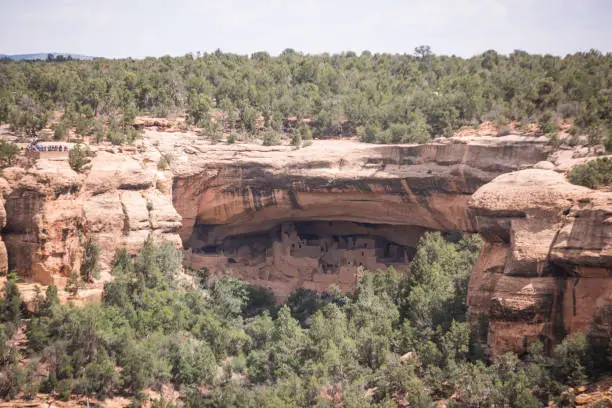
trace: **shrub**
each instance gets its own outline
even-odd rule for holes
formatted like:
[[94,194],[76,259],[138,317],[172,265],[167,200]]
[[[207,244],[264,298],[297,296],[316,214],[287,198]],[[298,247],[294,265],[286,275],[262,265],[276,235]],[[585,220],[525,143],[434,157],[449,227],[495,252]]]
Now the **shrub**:
[[221,139],[221,134],[219,131],[213,130],[208,133],[207,137],[210,142],[214,144],[218,143]]
[[107,137],[111,144],[115,145],[119,145],[123,143],[124,143],[125,139],[124,135],[119,131],[110,131]]
[[410,115],[410,120],[408,128],[408,138],[406,141],[410,143],[425,143],[431,139],[430,127],[428,126],[424,116],[421,111],[417,110]]
[[583,129],[583,131],[587,136],[588,145],[592,146],[600,144],[603,144],[606,149],[612,148],[610,145],[612,138],[612,130],[608,129],[604,124],[596,124]]
[[141,132],[133,127],[129,126],[131,127],[127,127],[125,135],[125,139],[128,144],[129,144],[133,143],[136,139],[142,137]]
[[245,314],[249,316],[253,316],[262,311],[267,309],[271,309],[275,304],[275,297],[274,293],[270,288],[253,285],[249,285],[248,289],[248,299],[246,303],[243,307]]
[[390,132],[388,128],[387,130],[379,132],[377,138],[376,142],[379,143],[384,144],[388,144],[392,143],[392,137]]
[[562,140],[557,137],[557,134],[551,134],[547,135],[549,140],[549,144],[554,147],[557,148],[562,145]]
[[21,133],[24,133],[29,136],[34,136],[36,133],[44,128],[48,120],[48,113],[43,106],[27,95],[23,95],[17,105],[12,108],[8,113],[8,121],[10,124],[12,129]]
[[12,161],[15,156],[21,151],[18,145],[12,142],[0,141],[0,160],[7,163],[8,166],[12,165]]
[[65,379],[58,382],[56,389],[58,396],[59,399],[65,401],[69,400],[70,396],[72,392],[72,379]]
[[279,133],[275,132],[266,132],[263,137],[263,142],[261,143],[265,146],[270,146],[279,145],[281,141]]
[[79,143],[72,148],[69,153],[69,163],[71,168],[76,172],[80,172],[89,161],[89,152],[88,148]]
[[227,138],[227,143],[230,144],[234,144],[236,142],[237,138],[237,136],[236,135],[232,133]]
[[390,125],[388,131],[390,135],[391,142],[396,143],[401,143],[405,142],[407,138],[407,134],[409,133],[409,127],[407,124],[399,123],[394,123]]
[[587,371],[592,366],[592,362],[590,355],[589,347],[586,336],[582,332],[565,338],[562,343],[555,347],[554,373],[558,380],[564,383],[574,386],[582,385],[588,380]]
[[381,130],[380,129],[377,125],[373,124],[369,124],[364,128],[359,128],[357,133],[361,134],[360,140],[363,142],[368,143],[375,143],[377,139],[377,137]]
[[177,343],[178,348],[172,375],[176,380],[183,384],[196,384],[209,383],[213,380],[216,366],[215,357],[209,346],[204,342],[191,339],[187,339]]
[[559,129],[558,125],[557,124],[554,120],[548,120],[541,125],[541,130],[546,134],[550,134],[557,133]]
[[306,141],[311,140],[313,139],[312,132],[312,131],[309,126],[304,126],[300,128],[299,132],[301,136],[302,140]]
[[578,115],[580,111],[580,107],[578,102],[567,102],[563,103],[559,103],[557,107],[557,114],[564,118],[574,117]]
[[77,121],[75,129],[76,134],[80,135],[81,136],[86,136],[90,134],[92,124],[90,119],[89,119],[85,117],[80,117]]
[[569,172],[568,177],[571,183],[584,186],[591,188],[610,187],[612,184],[612,157],[602,157],[590,161],[584,164],[574,166]]
[[104,358],[99,362],[88,364],[85,368],[85,377],[80,380],[78,387],[83,393],[90,394],[95,394],[98,398],[103,399],[110,395],[114,388],[119,385],[119,376],[115,369],[114,365],[108,358]]
[[3,289],[3,301],[0,305],[0,317],[2,321],[16,325],[20,322],[22,314],[23,304],[20,296],[20,292],[17,286],[17,276],[14,270],[7,275],[7,280]]
[[300,148],[302,144],[302,137],[300,133],[301,132],[294,132],[291,139],[291,145],[297,148]]
[[68,134],[68,128],[66,124],[62,122],[61,122],[54,127],[54,140],[65,140]]
[[79,275],[75,272],[72,272],[68,279],[66,286],[65,285],[65,290],[73,296],[77,295],[81,285],[81,283],[79,279]]
[[7,399],[13,399],[19,392],[22,388],[25,382],[25,376],[22,368],[15,362],[0,370],[0,397]]
[[321,306],[322,302],[317,293],[310,289],[298,288],[293,291],[288,298],[286,303],[290,308],[292,316],[302,323],[304,323],[309,316],[314,314]]
[[568,140],[568,145],[571,147],[582,145],[582,141],[578,135],[577,134],[573,134]]
[[493,124],[497,127],[500,128],[508,125],[508,119],[503,115],[499,115],[493,120]]

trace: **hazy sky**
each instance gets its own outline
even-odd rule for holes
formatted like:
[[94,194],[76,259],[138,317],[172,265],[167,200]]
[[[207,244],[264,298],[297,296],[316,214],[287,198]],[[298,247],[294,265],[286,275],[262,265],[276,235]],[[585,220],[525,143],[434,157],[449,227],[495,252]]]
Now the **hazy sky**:
[[468,57],[492,48],[506,54],[516,49],[536,53],[549,53],[559,55],[596,48],[604,52],[612,52],[612,0],[295,0],[171,0],[0,0],[0,53],[66,52],[107,57],[182,55],[188,52],[220,50],[245,54],[263,50],[276,54],[288,47],[307,53],[371,50],[375,52],[412,53],[415,46],[428,43],[436,54],[454,54]]

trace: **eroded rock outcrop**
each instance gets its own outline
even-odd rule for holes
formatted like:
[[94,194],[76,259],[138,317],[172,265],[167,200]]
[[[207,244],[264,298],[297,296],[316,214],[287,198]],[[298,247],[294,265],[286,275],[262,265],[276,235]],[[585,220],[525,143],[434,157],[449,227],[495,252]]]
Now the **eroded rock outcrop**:
[[[152,160],[145,155],[99,151],[94,157],[86,173],[80,174],[73,171],[66,160],[51,160],[39,159],[29,169],[17,168],[7,168],[2,172],[6,215],[6,225],[2,234],[8,250],[7,268],[15,269],[26,281],[40,283],[44,285],[54,284],[62,288],[73,271],[78,272],[81,264],[84,242],[90,237],[101,245],[101,262],[104,271],[108,271],[108,267],[116,249],[125,247],[133,253],[139,249],[149,234],[159,239],[170,240],[179,244],[178,230],[182,221],[168,198],[155,187],[159,172]],[[90,285],[98,290],[98,298],[101,290],[101,283]],[[102,276],[102,282],[110,277],[107,273]]]
[[[485,321],[487,327],[483,339],[491,355],[496,356],[505,351],[525,352],[530,342],[541,339],[551,346],[566,333],[578,331],[586,332],[594,338],[609,338],[612,321],[609,311],[612,306],[612,193],[599,192],[570,184],[563,175],[550,170],[531,169],[502,175],[479,189],[473,196],[470,203],[477,228],[487,243],[471,277],[468,300],[472,322],[475,326]],[[596,316],[608,313],[607,318],[601,319],[598,327]]]

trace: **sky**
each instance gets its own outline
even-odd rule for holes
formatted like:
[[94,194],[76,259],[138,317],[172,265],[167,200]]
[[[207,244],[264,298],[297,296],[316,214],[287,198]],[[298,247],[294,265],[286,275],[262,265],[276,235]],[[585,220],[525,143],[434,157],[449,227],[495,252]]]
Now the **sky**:
[[361,51],[400,53],[413,53],[415,46],[429,45],[435,54],[469,57],[491,49],[506,54],[518,49],[533,53],[560,55],[593,49],[612,53],[612,0],[321,0],[12,0],[0,0],[0,54],[7,54],[60,52],[112,58],[172,55],[179,56],[188,53],[222,51],[243,54],[266,51],[275,56],[287,48],[311,54],[326,52]]

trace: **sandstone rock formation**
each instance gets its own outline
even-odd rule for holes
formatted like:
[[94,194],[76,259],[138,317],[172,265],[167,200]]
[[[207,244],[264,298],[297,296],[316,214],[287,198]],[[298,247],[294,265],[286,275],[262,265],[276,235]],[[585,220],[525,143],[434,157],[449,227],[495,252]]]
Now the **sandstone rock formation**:
[[[179,244],[178,230],[181,224],[180,218],[165,195],[156,189],[157,169],[154,160],[146,155],[137,156],[130,154],[99,151],[93,158],[90,169],[83,174],[78,174],[72,170],[66,160],[38,160],[28,169],[14,167],[3,170],[1,182],[5,204],[2,208],[0,222],[6,220],[6,226],[2,233],[8,252],[7,262],[1,262],[0,270],[15,269],[25,281],[64,286],[69,275],[80,268],[84,241],[90,237],[101,245],[101,264],[107,272],[116,248],[126,247],[133,253],[140,248],[150,232],[159,239],[171,240]],[[91,286],[97,288],[98,298],[101,292],[101,284]],[[5,252],[0,250],[0,261]],[[110,278],[105,274],[102,281]],[[85,291],[84,295],[93,296]]]
[[[565,333],[580,330],[602,339],[610,335],[612,317],[610,268],[612,264],[612,206],[610,194],[571,185],[559,171],[559,154],[551,156],[546,138],[513,136],[455,138],[422,145],[372,145],[346,141],[316,141],[312,146],[298,150],[285,146],[206,144],[193,135],[148,130],[140,146],[98,148],[89,166],[81,175],[74,172],[66,161],[40,159],[27,168],[16,167],[3,169],[0,189],[5,206],[0,206],[0,225],[5,225],[0,243],[0,274],[14,267],[26,281],[63,286],[69,274],[80,269],[83,241],[90,237],[102,245],[102,267],[107,272],[116,248],[138,251],[149,234],[184,246],[186,267],[207,268],[212,274],[228,271],[254,283],[272,288],[281,300],[298,286],[324,291],[333,283],[346,290],[353,288],[360,267],[374,269],[391,265],[406,273],[419,237],[427,230],[479,232],[486,242],[470,281],[469,301],[471,321],[492,358],[509,349],[520,353],[531,340],[540,339],[552,346]],[[85,293],[89,299],[101,294],[101,282],[110,278],[107,273]],[[172,163],[169,171],[157,169],[162,154]]]
[[[471,278],[468,301],[473,324],[487,320],[486,342],[492,357],[506,351],[525,352],[529,343],[535,340],[544,340],[550,347],[566,333],[577,331],[585,332],[594,338],[609,338],[611,328],[612,288],[612,194],[595,191],[570,184],[563,175],[550,170],[530,169],[502,175],[478,190],[472,197],[470,204],[478,230],[487,243]],[[607,313],[598,326],[594,318]]]
[[[347,141],[318,141],[306,149],[295,150],[287,146],[249,148],[224,145],[193,145],[177,150],[177,142],[164,135],[158,138],[160,148],[174,155],[173,168],[175,176],[173,190],[174,206],[183,218],[181,237],[186,250],[186,264],[194,268],[204,267],[213,272],[230,269],[242,277],[273,288],[280,298],[286,297],[296,286],[324,290],[331,284],[338,284],[345,289],[352,289],[358,266],[374,268],[392,265],[401,270],[405,270],[419,236],[426,230],[459,231],[475,231],[476,227],[469,213],[468,203],[472,193],[498,175],[540,162],[547,157],[548,149],[544,140],[517,137],[501,138],[473,138],[470,142],[453,140],[417,146],[370,145]],[[338,226],[334,232],[298,232],[298,237],[282,237],[275,229],[292,222],[307,223],[332,223]],[[337,247],[346,254],[330,270],[328,259],[334,256],[329,242],[324,246],[325,237],[334,237]],[[227,241],[243,239],[247,236],[264,244],[261,248],[233,247]],[[247,251],[252,255],[239,262],[234,251]],[[358,238],[371,240],[356,247],[351,243]],[[395,254],[398,250],[406,254],[401,262]],[[306,240],[314,252],[306,254]],[[269,231],[278,237],[272,240]]]

